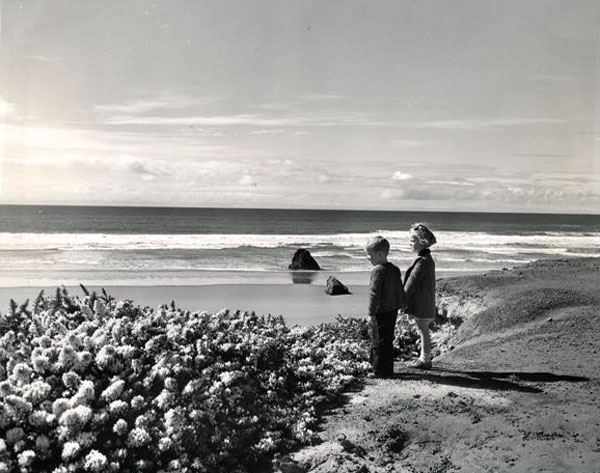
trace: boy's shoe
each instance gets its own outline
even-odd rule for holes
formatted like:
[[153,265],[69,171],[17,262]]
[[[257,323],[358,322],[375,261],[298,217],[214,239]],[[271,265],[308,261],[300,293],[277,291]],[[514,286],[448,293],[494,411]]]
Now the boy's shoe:
[[415,361],[408,363],[407,362],[407,367],[410,368],[415,369],[430,370],[432,367],[432,363],[429,359],[429,361],[415,360]]

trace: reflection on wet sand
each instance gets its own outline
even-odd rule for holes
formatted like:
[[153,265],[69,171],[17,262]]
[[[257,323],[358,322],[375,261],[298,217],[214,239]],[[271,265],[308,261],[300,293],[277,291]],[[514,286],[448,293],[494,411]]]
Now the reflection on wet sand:
[[315,280],[318,271],[294,270],[295,271],[290,271],[291,276],[293,284],[311,284]]

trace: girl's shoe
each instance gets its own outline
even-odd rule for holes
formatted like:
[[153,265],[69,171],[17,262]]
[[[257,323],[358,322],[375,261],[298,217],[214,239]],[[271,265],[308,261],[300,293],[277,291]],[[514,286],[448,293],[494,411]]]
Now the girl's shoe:
[[415,360],[415,361],[408,363],[407,362],[407,367],[414,369],[430,370],[432,367],[432,363],[429,359],[429,361]]

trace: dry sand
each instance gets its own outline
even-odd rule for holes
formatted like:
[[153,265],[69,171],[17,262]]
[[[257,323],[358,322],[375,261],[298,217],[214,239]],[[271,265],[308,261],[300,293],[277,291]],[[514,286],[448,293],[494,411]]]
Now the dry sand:
[[508,271],[491,272],[485,275],[449,279],[438,284],[444,296],[455,301],[454,310],[479,308],[460,328],[453,339],[454,349],[434,360],[434,369],[428,372],[409,370],[397,362],[395,379],[385,380],[368,379],[366,384],[348,395],[346,403],[329,414],[320,434],[323,442],[295,453],[281,469],[317,472],[433,472],[546,472],[567,473],[600,472],[600,335],[600,259],[579,259],[539,262]]

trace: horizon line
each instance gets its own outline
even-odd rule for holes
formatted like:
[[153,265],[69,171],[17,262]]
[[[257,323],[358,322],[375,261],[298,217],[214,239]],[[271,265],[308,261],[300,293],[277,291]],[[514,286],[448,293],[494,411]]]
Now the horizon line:
[[83,208],[87,207],[92,208],[139,208],[162,209],[180,209],[213,210],[262,210],[275,211],[279,210],[296,211],[315,211],[356,212],[376,212],[380,213],[393,212],[416,213],[434,213],[457,214],[488,214],[511,215],[546,215],[563,216],[567,215],[578,216],[595,216],[600,217],[600,213],[567,213],[545,212],[525,212],[503,211],[487,211],[489,212],[466,210],[459,211],[441,210],[404,210],[398,209],[394,210],[372,209],[367,208],[357,209],[321,208],[294,208],[290,207],[286,208],[276,207],[218,207],[184,206],[125,204],[127,205],[109,204],[38,204],[0,203],[0,207],[4,206],[21,207],[79,207]]

